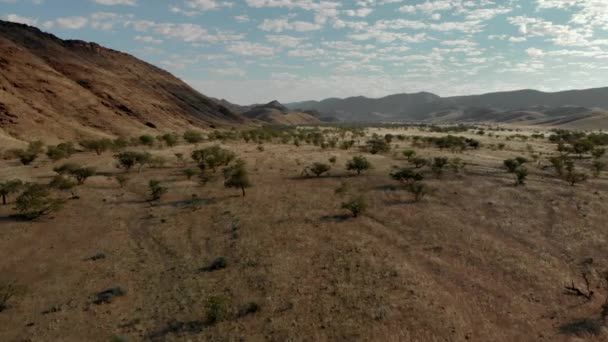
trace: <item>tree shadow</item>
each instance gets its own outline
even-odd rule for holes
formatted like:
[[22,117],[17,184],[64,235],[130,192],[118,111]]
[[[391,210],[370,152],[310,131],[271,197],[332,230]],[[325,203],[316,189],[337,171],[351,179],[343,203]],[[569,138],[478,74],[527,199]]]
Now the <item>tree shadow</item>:
[[565,335],[576,336],[582,337],[590,335],[596,336],[600,335],[603,324],[601,320],[597,319],[583,318],[585,319],[580,319],[561,325],[559,328],[560,333]]
[[171,207],[179,209],[200,209],[201,207],[211,205],[217,203],[217,199],[213,198],[204,198],[194,197],[185,200],[181,200],[168,202],[160,204],[157,206],[167,207]]
[[322,216],[319,220],[323,223],[339,223],[347,221],[352,218],[352,215],[344,214],[340,214],[342,215],[330,215]]
[[354,176],[350,174],[329,174],[331,175],[311,176],[304,175],[288,177],[289,180],[306,180],[325,179],[335,179],[350,178]]
[[148,335],[148,338],[152,341],[164,341],[169,334],[174,334],[180,336],[187,334],[197,334],[202,332],[209,324],[203,321],[198,320],[185,322],[179,321],[174,320],[169,322],[166,327],[161,329]]

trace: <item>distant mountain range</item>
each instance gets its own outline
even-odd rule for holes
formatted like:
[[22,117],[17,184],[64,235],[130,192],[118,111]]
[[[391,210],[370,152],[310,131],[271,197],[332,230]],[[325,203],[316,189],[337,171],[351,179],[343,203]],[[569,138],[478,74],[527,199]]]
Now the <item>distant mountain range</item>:
[[577,128],[591,129],[601,127],[608,128],[608,88],[595,88],[597,89],[575,90],[549,93],[532,90],[525,90],[491,93],[482,95],[443,97],[427,92],[411,94],[397,94],[380,98],[352,97],[343,99],[331,98],[320,101],[308,101],[286,104],[291,110],[315,110],[326,115],[331,115],[342,121],[422,121],[445,122],[503,122],[554,125],[568,125]]

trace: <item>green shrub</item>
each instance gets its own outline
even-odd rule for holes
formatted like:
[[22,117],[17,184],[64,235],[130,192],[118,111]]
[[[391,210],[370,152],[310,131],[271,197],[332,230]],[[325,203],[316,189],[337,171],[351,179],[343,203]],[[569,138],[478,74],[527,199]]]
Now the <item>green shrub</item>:
[[516,175],[516,180],[515,184],[518,185],[524,185],[527,177],[528,176],[528,172],[526,168],[524,166],[520,166],[514,171],[515,177]]
[[606,168],[606,162],[605,162],[598,160],[594,160],[592,164],[592,168],[594,173],[594,175],[596,178],[600,176],[601,172]]
[[177,134],[173,133],[167,133],[161,136],[161,140],[165,142],[165,144],[169,147],[173,147],[177,145],[179,141],[179,137]]
[[353,170],[357,172],[357,175],[360,175],[362,171],[365,171],[371,169],[372,167],[371,163],[364,157],[362,156],[356,156],[352,158],[354,159],[348,161],[346,165],[347,170]]
[[139,171],[147,164],[152,160],[152,156],[149,152],[144,152],[124,151],[126,152],[121,152],[113,156],[117,161],[117,167],[122,168],[128,171],[129,170],[136,165],[139,165]]
[[333,165],[335,165],[337,161],[337,157],[335,156],[333,156],[329,158],[328,161]]
[[414,183],[409,183],[406,188],[408,192],[412,193],[414,196],[414,201],[417,202],[421,201],[430,191],[428,187],[423,183],[419,182],[412,182]]
[[104,152],[112,148],[113,144],[112,140],[105,138],[101,139],[96,139],[84,140],[78,143],[82,146],[82,147],[86,149],[86,150],[93,151],[98,155],[100,155]]
[[412,157],[409,161],[409,163],[414,165],[415,168],[421,168],[425,166],[429,163],[427,159],[420,157]]
[[61,143],[55,146],[48,146],[46,153],[50,160],[57,161],[64,158],[68,158],[76,152],[73,143],[69,142],[64,142],[66,143]]
[[213,296],[208,298],[205,305],[206,318],[208,324],[214,324],[223,321],[229,317],[229,308],[228,301],[223,297]]
[[329,165],[323,163],[315,162],[307,169],[310,171],[316,176],[319,177],[323,174],[326,173],[332,169]]
[[153,146],[155,141],[155,139],[152,135],[146,134],[139,136],[138,139],[140,144],[146,146]]
[[389,151],[390,149],[390,145],[384,139],[376,138],[377,139],[372,139],[367,141],[366,143],[367,147],[367,151],[371,153],[372,154],[384,153]]
[[161,186],[161,182],[157,180],[150,180],[148,184],[150,194],[150,198],[152,201],[156,201],[160,199],[168,190],[168,188],[164,187]]
[[235,159],[236,155],[232,152],[228,150],[222,148],[218,145],[214,145],[203,149],[193,151],[191,156],[193,160],[197,163],[202,172],[210,168],[214,173],[218,167],[224,166],[228,165],[231,161]]
[[442,174],[444,169],[447,164],[448,166],[448,158],[444,157],[435,157],[431,166],[432,171],[438,176]]
[[117,175],[116,174],[115,178],[118,183],[120,187],[120,188],[124,188],[124,186],[128,183],[129,179],[129,178],[121,174]]
[[50,187],[55,188],[61,190],[69,190],[76,186],[78,184],[73,179],[62,174],[57,174],[59,175],[54,176],[49,184]]
[[182,172],[185,177],[189,180],[196,174],[196,171],[194,169],[188,168],[189,169],[184,169]]
[[364,213],[367,208],[367,205],[365,201],[362,197],[358,197],[358,198],[352,200],[344,203],[342,203],[342,208],[347,210],[351,212],[351,213],[355,218]]
[[424,179],[423,175],[411,169],[407,168],[402,168],[391,173],[390,176],[395,180],[405,184],[409,184],[417,181],[421,181]]
[[403,152],[404,157],[405,156],[408,161],[411,161],[412,159],[412,158],[416,157],[416,151],[412,150],[406,150],[404,151]]
[[189,130],[184,133],[183,136],[184,141],[185,141],[190,144],[197,144],[203,141],[203,137],[201,133],[195,131]]
[[464,169],[466,165],[466,164],[462,159],[458,158],[453,158],[449,160],[449,167],[453,172],[458,173]]

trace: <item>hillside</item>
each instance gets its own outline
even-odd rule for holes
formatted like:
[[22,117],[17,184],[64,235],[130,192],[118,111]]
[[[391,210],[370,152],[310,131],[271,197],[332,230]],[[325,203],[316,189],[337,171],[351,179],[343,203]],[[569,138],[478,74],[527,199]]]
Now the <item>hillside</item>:
[[0,133],[20,138],[40,138],[48,140],[70,139],[92,135],[125,134],[147,130],[163,131],[176,129],[191,125],[203,127],[244,123],[244,118],[193,89],[179,79],[167,72],[127,54],[105,48],[94,43],[60,39],[30,26],[0,21]]
[[308,113],[297,111],[291,111],[276,100],[266,104],[250,106],[247,110],[242,113],[244,117],[264,123],[289,125],[321,123],[320,119]]
[[309,101],[286,104],[290,108],[296,110],[315,110],[335,116],[344,121],[407,121],[412,120],[442,122],[503,122],[563,125],[572,128],[587,127],[591,116],[594,128],[607,128],[608,124],[605,113],[608,108],[608,87],[584,90],[576,90],[553,93],[548,93],[532,90],[525,90],[456,97],[441,97],[431,93],[401,94],[392,95],[381,98],[353,97],[342,99],[332,98],[320,101]]

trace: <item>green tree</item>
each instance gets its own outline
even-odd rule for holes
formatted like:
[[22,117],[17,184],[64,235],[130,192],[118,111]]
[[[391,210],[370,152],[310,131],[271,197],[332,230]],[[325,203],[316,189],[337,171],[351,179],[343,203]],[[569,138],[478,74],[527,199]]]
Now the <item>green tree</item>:
[[448,158],[444,157],[435,157],[431,166],[432,171],[438,176],[442,174],[444,169],[447,164],[448,166]]
[[76,152],[76,151],[72,142],[64,142],[66,143],[61,143],[55,146],[48,146],[46,153],[50,160],[57,161],[64,158],[68,158]]
[[152,135],[146,134],[139,136],[138,139],[140,144],[146,146],[153,146],[155,141],[155,139]]
[[391,178],[392,178],[397,181],[404,184],[410,184],[417,181],[421,181],[424,179],[423,175],[411,169],[407,168],[403,168],[393,172],[390,174]]
[[232,152],[228,150],[222,148],[218,145],[214,145],[203,149],[193,151],[191,156],[193,160],[197,163],[199,167],[203,172],[210,168],[215,174],[217,168],[219,167],[228,165],[231,161],[235,159],[236,155]]
[[408,192],[409,192],[414,195],[414,202],[418,202],[422,200],[430,191],[427,185],[421,182],[412,182],[414,183],[409,183],[406,188]]
[[251,187],[251,183],[249,179],[247,170],[246,165],[244,161],[239,158],[234,164],[224,169],[223,173],[224,177],[224,186],[228,188],[240,188],[242,192],[243,197],[245,197],[245,188]]
[[326,164],[318,162],[315,162],[307,169],[311,172],[316,176],[319,177],[323,174],[331,170],[330,166]]
[[192,144],[197,144],[203,141],[203,137],[201,133],[192,130],[188,130],[183,134],[183,138],[187,143]]
[[403,152],[404,157],[405,156],[408,161],[411,161],[416,155],[416,151],[412,150],[406,150],[404,151]]
[[515,184],[518,185],[524,185],[527,177],[528,176],[528,172],[526,168],[524,166],[520,166],[514,171],[515,177],[516,175],[516,180]]
[[177,134],[173,133],[167,133],[163,135],[162,134],[161,138],[165,143],[167,146],[172,147],[176,146],[179,140],[179,136]]
[[594,160],[592,164],[593,171],[596,178],[600,176],[601,172],[606,168],[606,162],[599,160]]
[[98,155],[100,155],[104,152],[108,150],[112,147],[112,140],[105,138],[101,138],[103,139],[96,139],[84,140],[78,143],[82,146],[82,147],[86,149],[86,150],[93,151]]
[[364,157],[362,156],[356,156],[352,158],[354,159],[348,161],[346,165],[347,170],[352,170],[356,171],[359,176],[363,170],[364,171],[371,169],[372,167],[371,163]]
[[184,176],[186,176],[189,181],[196,173],[197,172],[193,169],[189,168],[188,169],[184,169],[182,172]]
[[7,204],[7,197],[10,195],[19,191],[23,185],[23,181],[16,179],[15,180],[11,180],[2,182],[0,182],[0,196],[2,196],[2,204],[5,205]]
[[29,184],[22,194],[17,197],[16,202],[16,209],[22,217],[29,220],[33,220],[57,210],[59,210],[61,206],[61,201],[49,197],[51,196],[47,186],[39,184]]
[[390,150],[390,146],[385,139],[376,138],[374,139],[369,140],[366,142],[367,148],[367,150],[372,154],[384,153],[389,151]]

